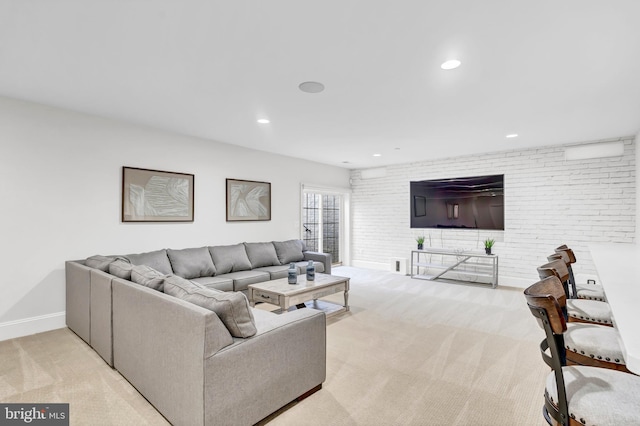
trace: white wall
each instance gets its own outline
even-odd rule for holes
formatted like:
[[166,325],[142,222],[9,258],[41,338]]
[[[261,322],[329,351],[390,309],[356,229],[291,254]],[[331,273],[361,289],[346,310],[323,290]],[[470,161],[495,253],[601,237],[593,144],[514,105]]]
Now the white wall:
[[[622,138],[625,148],[624,156],[618,157],[569,161],[564,161],[564,146],[553,146],[419,162],[387,167],[385,177],[367,179],[362,177],[362,170],[352,171],[352,265],[389,269],[389,258],[410,258],[410,250],[415,248],[415,235],[427,235],[426,246],[483,250],[482,240],[488,236],[497,239],[493,251],[500,256],[500,283],[522,287],[537,279],[536,267],[542,264],[557,245],[566,244],[575,250],[578,261],[576,272],[595,273],[587,247],[589,242],[634,242],[636,235],[636,145],[633,137]],[[409,229],[409,181],[484,175],[505,174],[505,231],[491,231],[436,229]]]
[[[640,223],[640,173],[636,173],[636,224]],[[635,138],[636,154],[636,164],[640,164],[640,150],[636,148],[640,142],[640,130]],[[637,245],[640,240],[640,226],[636,226],[636,235],[635,242]]]
[[[238,243],[244,241],[266,241],[300,238],[300,183],[345,188],[349,186],[349,170],[136,126],[0,97],[1,188],[0,221],[2,240],[0,255],[3,270],[0,287],[0,339],[63,325],[65,307],[64,260],[85,258],[95,254],[119,254],[140,252],[168,247],[175,248]],[[195,174],[195,221],[191,223],[137,224],[120,222],[122,166],[146,168]],[[229,223],[225,222],[225,177],[272,182],[272,220],[267,222]]]

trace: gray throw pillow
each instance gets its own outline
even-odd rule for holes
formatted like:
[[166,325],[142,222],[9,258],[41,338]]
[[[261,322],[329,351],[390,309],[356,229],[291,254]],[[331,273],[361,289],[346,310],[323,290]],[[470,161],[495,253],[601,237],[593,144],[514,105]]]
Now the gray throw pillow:
[[115,259],[114,257],[111,257],[99,255],[95,255],[90,257],[85,260],[85,266],[101,270],[101,271],[108,272],[109,266]]
[[108,272],[113,275],[126,280],[131,280],[131,274],[133,266],[128,260],[119,258],[112,262],[108,266]]
[[159,291],[163,291],[164,287],[164,283],[166,275],[146,265],[136,265],[132,267],[131,276],[131,280],[135,283],[143,285],[154,289]]
[[281,264],[287,264],[292,262],[296,262],[304,260],[303,247],[303,242],[300,240],[287,240],[289,241],[277,242],[273,242],[278,258]]
[[233,337],[247,338],[255,335],[257,331],[254,318],[245,295],[240,292],[224,292],[204,287],[198,284],[174,275],[170,275],[165,279],[164,288],[165,293],[215,312]]
[[279,259],[274,246],[272,242],[267,242],[263,243],[244,243],[247,255],[253,268],[263,267],[267,266],[280,265]]
[[209,251],[206,246],[200,248],[193,248],[178,250],[167,249],[167,252],[174,274],[187,279],[215,276],[216,270]]
[[233,272],[248,270],[252,269],[244,244],[240,243],[235,245],[208,247],[215,266],[217,275]]

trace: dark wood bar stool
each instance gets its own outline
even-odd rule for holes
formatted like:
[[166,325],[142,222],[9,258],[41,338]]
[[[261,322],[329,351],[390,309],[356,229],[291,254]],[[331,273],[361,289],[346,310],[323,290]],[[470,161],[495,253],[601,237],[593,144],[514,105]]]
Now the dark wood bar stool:
[[539,345],[543,361],[553,369],[547,377],[545,389],[543,413],[546,420],[550,425],[575,426],[592,425],[613,426],[638,424],[640,419],[640,405],[637,398],[640,393],[640,377],[613,370],[588,366],[567,366],[565,345],[568,326],[561,308],[564,291],[562,284],[556,276],[543,279],[527,288],[524,293],[530,310],[545,331],[546,337]]
[[[593,366],[629,372],[626,367],[618,331],[612,327],[594,323],[580,322],[570,322],[564,335],[564,347],[566,351],[566,359],[569,364]],[[557,279],[558,287],[552,296],[557,300],[566,322],[569,318],[567,304],[577,302],[581,299],[566,299],[566,287],[557,275],[556,270],[566,268],[563,261],[555,261],[537,268],[541,279],[552,277]],[[587,303],[596,301],[583,301]]]
[[568,279],[569,274],[568,269],[564,260],[560,259],[550,260],[556,256],[562,257],[560,254],[549,256],[550,262],[537,268],[540,280],[550,276],[556,276],[561,282],[565,292],[568,320],[571,322],[578,322],[593,323],[610,326],[613,326],[612,313],[609,305],[605,302],[593,300],[579,299],[569,299],[570,291]]
[[582,299],[593,300],[606,301],[606,297],[602,286],[595,283],[578,283],[575,278],[573,271],[572,266],[576,261],[575,255],[572,249],[565,245],[561,245],[555,249],[555,253],[563,253],[567,256],[565,260],[569,271],[569,281],[573,291],[574,297]]

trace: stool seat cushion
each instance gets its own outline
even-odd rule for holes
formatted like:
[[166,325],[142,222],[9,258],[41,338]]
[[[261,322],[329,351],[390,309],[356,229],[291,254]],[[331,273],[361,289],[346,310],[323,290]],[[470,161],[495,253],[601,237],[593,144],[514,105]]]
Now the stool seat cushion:
[[606,301],[606,297],[603,289],[601,285],[592,284],[576,283],[577,295],[579,299],[586,299],[591,300]]
[[597,300],[574,299],[568,299],[566,304],[568,316],[587,321],[610,325],[612,324],[612,315],[610,307],[606,302],[596,301]]
[[[627,373],[603,368],[584,366],[568,366],[562,368],[567,396],[568,410],[570,416],[584,425],[613,426],[637,424],[640,417],[640,404],[637,399],[640,394],[640,377]],[[552,372],[547,376],[545,396],[557,406],[557,390],[554,373]]]
[[596,324],[576,323],[567,323],[567,330],[564,334],[564,338],[565,348],[570,351],[599,360],[624,365],[625,361],[620,343],[620,339],[618,331],[614,328]]

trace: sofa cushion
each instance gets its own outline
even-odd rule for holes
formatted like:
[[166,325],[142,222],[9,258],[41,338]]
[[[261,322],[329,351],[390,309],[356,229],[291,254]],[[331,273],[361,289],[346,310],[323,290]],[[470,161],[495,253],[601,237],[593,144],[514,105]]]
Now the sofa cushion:
[[252,268],[253,269],[266,266],[281,265],[273,243],[269,242],[264,243],[244,243],[247,255],[250,261]]
[[133,265],[131,273],[131,280],[135,283],[143,285],[154,289],[159,291],[163,291],[166,275],[146,265]]
[[95,255],[90,257],[85,260],[85,266],[93,268],[98,269],[104,272],[108,272],[109,266],[115,259],[114,257],[111,257],[99,255]]
[[261,282],[268,281],[270,280],[270,275],[268,272],[264,272],[256,270],[252,270],[248,271],[241,271],[225,274],[219,277],[233,280],[233,290],[237,292],[242,291],[246,292],[248,289],[248,285]]
[[273,242],[278,258],[281,264],[287,264],[291,262],[296,262],[304,260],[303,248],[303,244],[301,240],[287,240],[289,241],[277,242]]
[[240,243],[235,245],[208,247],[215,266],[217,275],[223,274],[231,272],[250,270],[251,268],[251,263],[247,255],[244,244]]
[[289,264],[285,264],[287,265],[270,266],[257,268],[252,271],[259,272],[266,272],[270,274],[270,279],[273,280],[282,278],[286,278],[288,276],[288,272]]
[[207,247],[193,248],[178,250],[167,249],[167,254],[169,258],[171,265],[174,274],[187,279],[213,276],[216,272],[215,266]]
[[146,265],[164,274],[172,274],[173,271],[165,249],[164,249],[154,251],[136,254],[131,254],[124,256],[127,259],[134,265]]
[[196,283],[205,287],[214,289],[222,291],[233,291],[233,279],[229,278],[221,277],[215,276],[217,277],[205,277],[195,278],[191,280]]
[[245,338],[255,335],[257,331],[255,325],[255,321],[247,299],[244,294],[236,292],[223,292],[204,287],[200,285],[175,275],[171,275],[165,279],[164,293],[168,294],[215,312],[228,329],[232,336]]
[[108,272],[113,275],[126,280],[131,280],[131,274],[133,266],[127,259],[119,258],[112,262],[108,266]]

